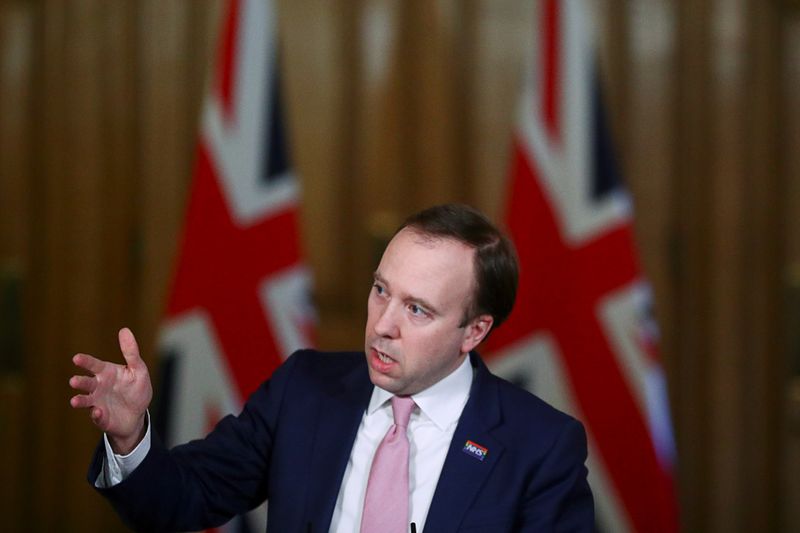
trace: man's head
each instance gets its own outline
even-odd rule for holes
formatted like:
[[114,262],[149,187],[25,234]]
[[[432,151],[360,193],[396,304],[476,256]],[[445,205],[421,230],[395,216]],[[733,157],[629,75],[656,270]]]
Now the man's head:
[[483,340],[492,328],[502,322],[511,311],[516,293],[518,267],[511,243],[482,215],[470,207],[459,205],[445,205],[427,209],[408,218],[390,242],[375,273],[375,282],[369,297],[365,345],[371,380],[377,385],[396,394],[414,394],[432,385],[451,373],[463,361],[463,357]]
[[446,204],[429,208],[408,217],[400,229],[408,228],[431,238],[448,238],[461,242],[474,250],[474,265],[475,283],[469,306],[465,310],[464,323],[482,314],[492,315],[494,327],[498,327],[509,315],[514,305],[518,281],[518,265],[513,246],[506,236],[499,230],[480,212],[469,206],[457,204]]

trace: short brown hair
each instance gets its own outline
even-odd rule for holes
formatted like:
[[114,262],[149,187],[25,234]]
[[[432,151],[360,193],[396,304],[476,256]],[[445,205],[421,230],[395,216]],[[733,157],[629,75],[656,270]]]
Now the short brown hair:
[[397,231],[407,228],[426,236],[455,239],[475,249],[475,291],[462,321],[463,326],[478,315],[489,314],[494,318],[493,327],[500,325],[509,315],[514,305],[518,283],[518,266],[517,257],[512,242],[478,210],[470,206],[462,204],[445,204],[428,208],[408,217]]

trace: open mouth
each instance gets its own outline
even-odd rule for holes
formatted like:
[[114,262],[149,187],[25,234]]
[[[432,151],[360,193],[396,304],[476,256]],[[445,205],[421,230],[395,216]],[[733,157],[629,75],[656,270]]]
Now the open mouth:
[[376,350],[376,354],[378,358],[381,362],[388,363],[386,364],[393,362],[393,360],[385,354]]
[[380,351],[373,347],[371,349],[373,360],[373,365],[376,370],[383,371],[388,371],[392,365],[396,364],[396,360],[391,357],[385,353]]

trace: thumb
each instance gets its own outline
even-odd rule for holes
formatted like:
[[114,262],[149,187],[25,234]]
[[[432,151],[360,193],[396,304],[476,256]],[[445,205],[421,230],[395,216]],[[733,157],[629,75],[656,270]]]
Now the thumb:
[[118,335],[119,345],[123,356],[128,366],[132,368],[138,368],[143,367],[144,363],[140,356],[139,348],[134,336],[129,328],[125,327],[120,330]]

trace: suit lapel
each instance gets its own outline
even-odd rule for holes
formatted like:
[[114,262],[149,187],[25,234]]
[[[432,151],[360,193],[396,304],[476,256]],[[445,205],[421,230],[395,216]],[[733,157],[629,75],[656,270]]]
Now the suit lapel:
[[311,474],[307,514],[315,532],[328,530],[344,473],[361,419],[369,401],[373,386],[369,379],[365,365],[359,365],[358,369],[341,382],[336,383],[336,389],[328,391],[319,412],[311,458]]
[[[496,462],[504,451],[504,446],[491,435],[490,430],[500,424],[502,420],[498,399],[497,385],[492,379],[488,370],[478,356],[473,352],[471,360],[476,372],[469,398],[456,429],[434,494],[426,521],[425,530],[443,533],[455,532],[467,511],[471,506],[478,492],[490,474]],[[482,447],[488,450],[482,461],[474,449]],[[465,450],[468,441],[478,446]]]

